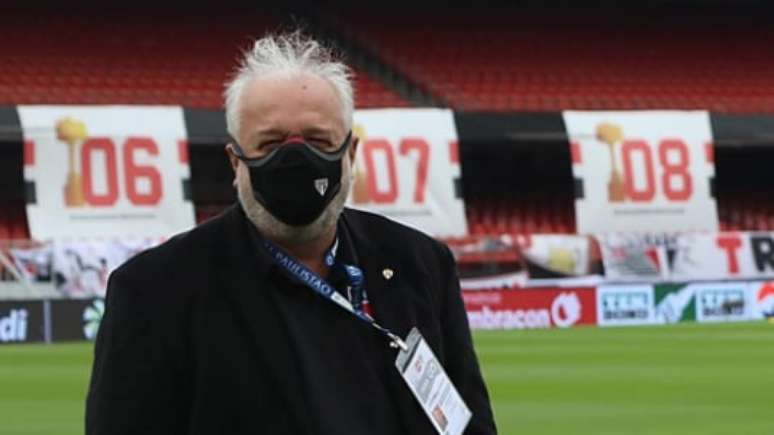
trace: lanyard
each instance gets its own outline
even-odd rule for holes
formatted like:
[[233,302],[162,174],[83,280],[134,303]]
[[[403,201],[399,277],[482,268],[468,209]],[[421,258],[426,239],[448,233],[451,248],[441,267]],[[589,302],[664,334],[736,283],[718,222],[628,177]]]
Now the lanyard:
[[[407,351],[408,347],[401,338],[379,324],[369,315],[359,307],[356,309],[351,302],[336,291],[329,283],[275,245],[267,240],[264,240],[264,246],[278,265],[284,269],[292,276],[322,297],[336,304],[356,317],[374,328],[391,340],[390,346]],[[351,285],[358,290],[358,293],[362,294],[363,276],[361,269],[348,265],[344,265],[345,270],[350,279]],[[338,245],[338,238],[332,248],[326,253],[325,262],[330,267],[335,266],[335,255]]]
[[325,258],[325,264],[333,270],[341,271],[347,276],[349,284],[347,288],[349,299],[355,311],[362,311],[364,302],[366,295],[363,285],[364,281],[362,272],[358,267],[348,264],[344,264],[334,261],[339,244],[338,237],[331,249],[326,252]]

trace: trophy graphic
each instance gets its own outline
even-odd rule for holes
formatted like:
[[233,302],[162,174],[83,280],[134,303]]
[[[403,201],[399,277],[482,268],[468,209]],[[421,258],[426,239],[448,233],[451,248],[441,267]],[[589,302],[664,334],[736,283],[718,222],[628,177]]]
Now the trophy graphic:
[[[366,170],[363,166],[362,159],[356,158],[353,169],[354,173],[354,178],[352,190],[352,199],[354,204],[364,204],[370,201],[367,183],[367,175]],[[364,143],[366,137],[364,128],[359,124],[354,126],[353,131],[354,135],[358,137],[361,143]]]
[[596,129],[596,134],[597,140],[608,146],[610,154],[611,167],[610,180],[608,184],[608,197],[610,202],[621,202],[625,201],[624,179],[620,171],[618,170],[615,150],[615,146],[623,141],[624,137],[621,127],[615,124],[609,123],[600,123]]
[[83,141],[87,137],[85,124],[82,122],[73,118],[68,117],[58,121],[56,127],[57,139],[67,144],[68,148],[68,166],[67,177],[64,189],[64,195],[65,205],[69,207],[79,207],[85,204],[81,174],[76,170],[76,152],[78,143]]

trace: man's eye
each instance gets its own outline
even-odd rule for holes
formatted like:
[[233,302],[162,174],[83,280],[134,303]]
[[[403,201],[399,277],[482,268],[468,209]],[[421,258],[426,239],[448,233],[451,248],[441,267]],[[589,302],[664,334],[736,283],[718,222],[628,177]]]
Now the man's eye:
[[259,150],[263,152],[269,152],[278,147],[281,143],[280,141],[276,140],[270,140],[262,142],[261,142],[258,147]]
[[327,150],[333,148],[333,146],[328,140],[319,138],[311,138],[307,140],[310,144],[320,149]]

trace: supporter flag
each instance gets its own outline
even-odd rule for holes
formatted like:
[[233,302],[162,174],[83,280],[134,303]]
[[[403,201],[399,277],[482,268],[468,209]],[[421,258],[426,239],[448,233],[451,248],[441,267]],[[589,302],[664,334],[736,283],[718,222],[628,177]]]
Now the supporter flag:
[[176,107],[109,106],[19,106],[18,111],[24,134],[24,175],[26,184],[27,214],[32,238],[42,240],[60,237],[163,237],[188,229],[195,224],[190,189],[186,132],[182,109]]
[[718,219],[712,186],[714,175],[713,141],[709,113],[702,111],[685,112],[673,111],[578,112],[568,110],[563,114],[569,138],[576,189],[576,220],[578,233],[593,233],[643,231],[718,230]]

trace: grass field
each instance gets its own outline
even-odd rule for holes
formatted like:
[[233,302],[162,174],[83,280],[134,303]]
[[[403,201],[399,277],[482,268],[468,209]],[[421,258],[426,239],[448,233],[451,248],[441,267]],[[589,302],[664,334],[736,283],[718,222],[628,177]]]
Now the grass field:
[[[476,334],[476,344],[493,401],[500,434],[552,434],[573,435],[587,434],[774,435],[774,326],[763,323],[710,325],[688,324],[666,327],[481,332]],[[0,434],[82,434],[83,401],[91,363],[91,346],[86,344],[61,344],[52,346],[30,345],[0,347]]]

